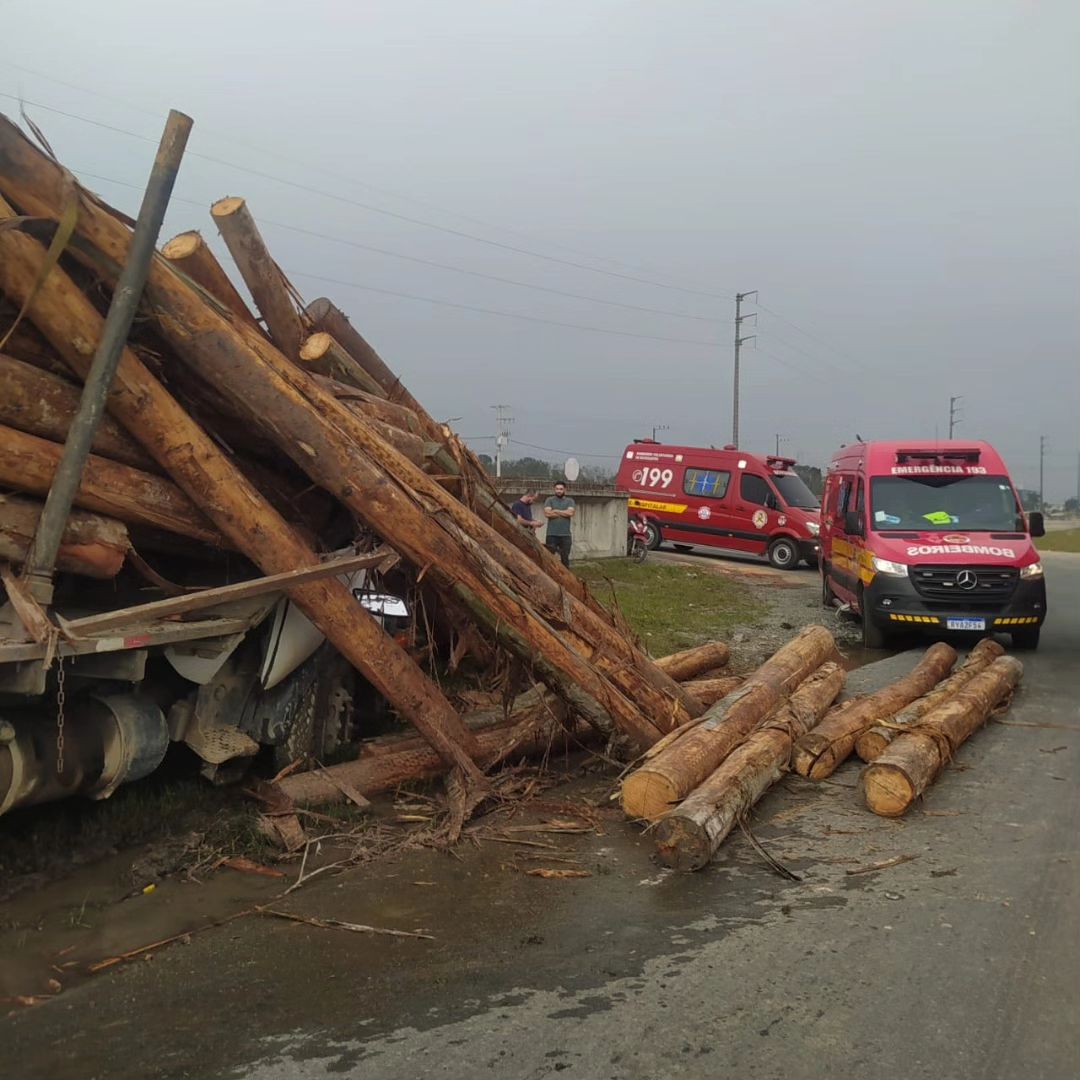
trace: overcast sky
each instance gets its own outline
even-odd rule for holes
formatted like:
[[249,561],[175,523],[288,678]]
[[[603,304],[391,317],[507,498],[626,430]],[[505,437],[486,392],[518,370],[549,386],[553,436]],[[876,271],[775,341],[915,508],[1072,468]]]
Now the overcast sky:
[[[490,452],[496,402],[513,406],[511,456],[576,454],[583,463],[612,464],[627,442],[661,424],[670,441],[719,445],[730,439],[733,293],[759,289],[758,349],[745,349],[741,445],[765,453],[776,443],[814,465],[851,438],[943,436],[950,395],[964,395],[961,435],[991,439],[1006,456],[1018,485],[1037,487],[1039,434],[1047,435],[1047,498],[1076,494],[1080,392],[1080,5],[1073,0],[793,0],[775,3],[722,0],[416,0],[150,4],[8,0],[0,76],[0,109],[17,116],[19,94],[64,161],[112,203],[134,212],[167,107],[186,110],[197,122],[162,239],[189,227],[214,237],[208,204],[227,193],[246,196],[278,260],[307,298],[333,297],[430,410]],[[371,291],[375,288],[622,334],[509,318]],[[143,136],[142,140],[39,108],[46,105]],[[458,268],[448,271],[350,245],[361,244]],[[484,274],[591,298],[562,296],[474,275]]]

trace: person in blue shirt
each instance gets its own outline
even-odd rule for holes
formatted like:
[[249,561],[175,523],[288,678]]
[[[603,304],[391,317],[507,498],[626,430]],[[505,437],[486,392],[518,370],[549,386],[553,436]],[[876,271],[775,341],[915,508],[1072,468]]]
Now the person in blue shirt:
[[510,509],[518,524],[525,529],[538,530],[544,526],[544,522],[532,520],[532,505],[538,494],[535,490],[528,490],[511,505]]

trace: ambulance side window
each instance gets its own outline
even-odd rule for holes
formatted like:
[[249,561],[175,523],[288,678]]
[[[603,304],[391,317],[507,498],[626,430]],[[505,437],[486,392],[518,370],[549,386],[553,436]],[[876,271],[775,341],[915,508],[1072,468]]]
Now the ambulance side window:
[[722,499],[726,495],[730,480],[730,472],[726,471],[691,468],[687,468],[684,475],[683,488],[685,494],[711,498]]
[[774,506],[776,501],[766,480],[762,477],[744,472],[741,477],[740,492],[742,499],[750,504],[764,506]]
[[835,508],[834,519],[842,523],[844,515],[848,508],[851,491],[851,482],[849,478],[845,477],[839,481],[837,504]]
[[854,507],[855,511],[861,515],[864,508],[864,483],[861,477],[857,480],[857,490]]

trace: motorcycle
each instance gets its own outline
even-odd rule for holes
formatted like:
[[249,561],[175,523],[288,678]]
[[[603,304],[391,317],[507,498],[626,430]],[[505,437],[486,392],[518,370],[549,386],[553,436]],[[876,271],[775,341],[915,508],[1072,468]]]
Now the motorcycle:
[[627,556],[632,560],[639,563],[643,563],[647,557],[649,548],[648,543],[649,536],[644,519],[632,517],[628,519],[627,542]]

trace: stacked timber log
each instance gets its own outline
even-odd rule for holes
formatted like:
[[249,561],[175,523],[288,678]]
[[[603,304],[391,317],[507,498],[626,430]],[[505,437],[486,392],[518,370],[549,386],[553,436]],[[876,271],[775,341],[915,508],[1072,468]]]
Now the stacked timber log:
[[[285,593],[426,742],[427,769],[454,770],[470,797],[486,791],[485,771],[558,717],[568,731],[583,722],[619,751],[642,753],[739,685],[716,672],[727,662],[727,647],[717,644],[666,664],[653,662],[618,614],[607,611],[574,575],[515,523],[477,459],[447,426],[435,421],[336,305],[324,298],[305,304],[269,252],[245,200],[229,196],[209,211],[240,273],[236,284],[197,231],[168,241],[151,263],[140,312],[120,361],[77,496],[57,568],[66,574],[117,578],[115,607],[125,607],[135,585],[169,583],[148,564],[164,565],[178,585],[227,583],[245,575],[281,575],[317,565],[324,553],[344,548],[392,550],[414,591],[430,598],[437,617],[429,637],[450,642],[450,657],[515,662],[537,681],[532,698],[506,715],[518,729],[511,737],[483,732],[456,710],[428,671],[331,575],[286,582]],[[0,556],[16,565],[24,559],[104,326],[101,310],[128,257],[132,236],[130,221],[72,182],[71,175],[0,116],[0,312],[18,313],[0,359],[0,485],[16,494],[0,503]],[[75,220],[71,239],[55,263],[47,253],[53,223]],[[80,593],[60,577],[57,603]]]

